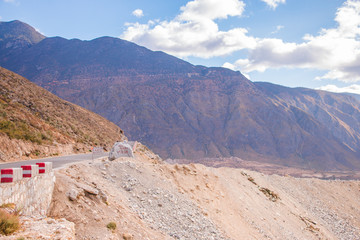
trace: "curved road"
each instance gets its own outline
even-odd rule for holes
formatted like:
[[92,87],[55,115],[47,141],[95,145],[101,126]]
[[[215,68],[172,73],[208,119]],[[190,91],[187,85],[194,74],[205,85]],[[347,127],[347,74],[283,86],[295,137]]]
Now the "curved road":
[[106,156],[108,156],[108,155],[107,151],[103,153],[95,154],[93,158],[92,153],[83,154],[79,154],[64,156],[52,157],[40,159],[28,160],[21,161],[15,162],[4,163],[0,163],[0,169],[9,168],[19,168],[23,165],[26,165],[35,164],[39,162],[53,162],[53,168],[59,168],[65,165],[70,163],[77,162],[94,159]]

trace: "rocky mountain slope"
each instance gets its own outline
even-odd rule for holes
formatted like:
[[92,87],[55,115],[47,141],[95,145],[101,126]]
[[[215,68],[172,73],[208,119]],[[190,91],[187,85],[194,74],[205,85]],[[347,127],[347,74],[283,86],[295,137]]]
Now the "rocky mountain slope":
[[[7,35],[3,35],[0,43],[0,65],[19,73],[59,96],[97,113],[105,117],[125,130],[129,138],[143,142],[164,158],[175,158],[198,159],[236,156],[246,160],[255,160],[289,166],[327,170],[332,169],[360,169],[359,155],[360,141],[358,132],[360,117],[360,103],[348,96],[312,90],[282,88],[282,87],[250,82],[241,73],[222,68],[208,68],[191,64],[161,52],[154,52],[121,39],[106,37],[85,41],[75,39],[69,40],[58,37],[42,39],[15,51],[11,44],[19,31],[13,31]],[[0,33],[8,31],[4,26],[21,29],[26,28],[31,32],[30,36],[36,35],[31,27],[19,21],[0,24]]]
[[[120,158],[114,161],[103,159],[73,164],[56,172],[57,179],[49,217],[64,218],[75,223],[76,239],[130,239],[134,240],[159,239],[235,239],[283,239],[336,239],[357,240],[360,235],[360,199],[359,181],[322,180],[313,178],[301,179],[288,176],[268,175],[243,169],[225,168],[210,168],[200,164],[180,165],[171,165],[163,162],[139,143],[134,158]],[[113,221],[117,226],[115,230],[108,229],[107,225]]]
[[0,67],[0,161],[20,160],[20,159],[81,152],[87,152],[95,145],[101,146],[109,148],[117,140],[125,139],[122,130],[114,124],[96,114],[61,99],[22,77],[12,72]]
[[305,112],[322,124],[330,129],[332,134],[342,142],[348,145],[352,150],[357,151],[359,150],[360,142],[360,121],[359,102],[352,96],[345,94],[333,94],[323,91],[315,91],[310,89],[300,88],[289,88],[269,83],[254,83],[258,86],[271,97],[281,102],[298,108]]

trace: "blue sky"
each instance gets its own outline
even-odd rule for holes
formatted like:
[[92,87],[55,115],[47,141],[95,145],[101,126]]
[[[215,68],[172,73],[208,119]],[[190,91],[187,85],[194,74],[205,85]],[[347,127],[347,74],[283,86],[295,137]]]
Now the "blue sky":
[[222,66],[241,71],[253,81],[267,81],[287,86],[317,88],[337,92],[344,91],[360,93],[360,0],[354,0],[190,0],[103,0],[0,0],[0,21],[20,20],[30,24],[46,36],[61,36],[69,39],[74,38],[88,40],[103,36],[120,37],[155,50],[161,50],[197,65],[214,66]]

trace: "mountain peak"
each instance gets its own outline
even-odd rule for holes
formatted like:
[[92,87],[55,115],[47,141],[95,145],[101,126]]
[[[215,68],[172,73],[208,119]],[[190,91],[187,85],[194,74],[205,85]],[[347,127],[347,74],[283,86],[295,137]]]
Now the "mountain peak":
[[20,48],[32,45],[37,43],[46,38],[34,28],[31,26],[18,20],[7,22],[0,22],[0,42],[5,43],[1,45],[6,47],[4,48],[13,49]]

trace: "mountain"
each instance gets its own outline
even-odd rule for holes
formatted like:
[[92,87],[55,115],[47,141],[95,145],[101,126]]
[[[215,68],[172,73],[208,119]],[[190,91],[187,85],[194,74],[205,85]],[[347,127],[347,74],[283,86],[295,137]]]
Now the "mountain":
[[[360,120],[360,104],[353,97],[307,89],[293,89],[261,83],[254,83],[245,78],[241,73],[222,68],[211,68],[196,66],[162,52],[155,52],[130,42],[115,38],[103,37],[89,41],[83,41],[76,39],[69,40],[57,37],[43,39],[22,48],[18,51],[0,46],[0,65],[24,76],[60,97],[100,114],[124,129],[129,138],[143,142],[164,158],[176,158],[199,159],[236,156],[243,159],[304,168],[325,169],[347,169],[360,168],[359,154],[360,146],[360,138],[357,132]],[[12,39],[16,37],[17,30],[12,30]],[[12,22],[0,24],[4,27]],[[31,32],[28,38],[36,33]],[[7,31],[3,27],[0,32]]]
[[53,155],[74,153],[81,152],[87,152],[95,145],[102,146],[109,149],[116,140],[126,139],[125,138],[121,129],[112,123],[96,114],[63,100],[24,78],[12,72],[0,67],[0,161],[18,160],[23,158],[34,157],[43,157]]
[[315,119],[320,123],[330,129],[332,134],[338,139],[354,151],[359,151],[360,141],[360,121],[359,103],[357,99],[355,99],[354,95],[329,93],[325,91],[316,91],[304,88],[289,88],[269,83],[259,82],[256,85],[271,97],[276,99],[284,104],[288,104],[298,108],[305,112]]
[[8,55],[13,54],[18,54],[25,48],[31,47],[34,43],[35,44],[39,42],[45,38],[42,34],[38,33],[34,28],[27,24],[21,22],[17,20],[9,22],[0,22],[0,50],[2,54],[2,58],[7,59]]

